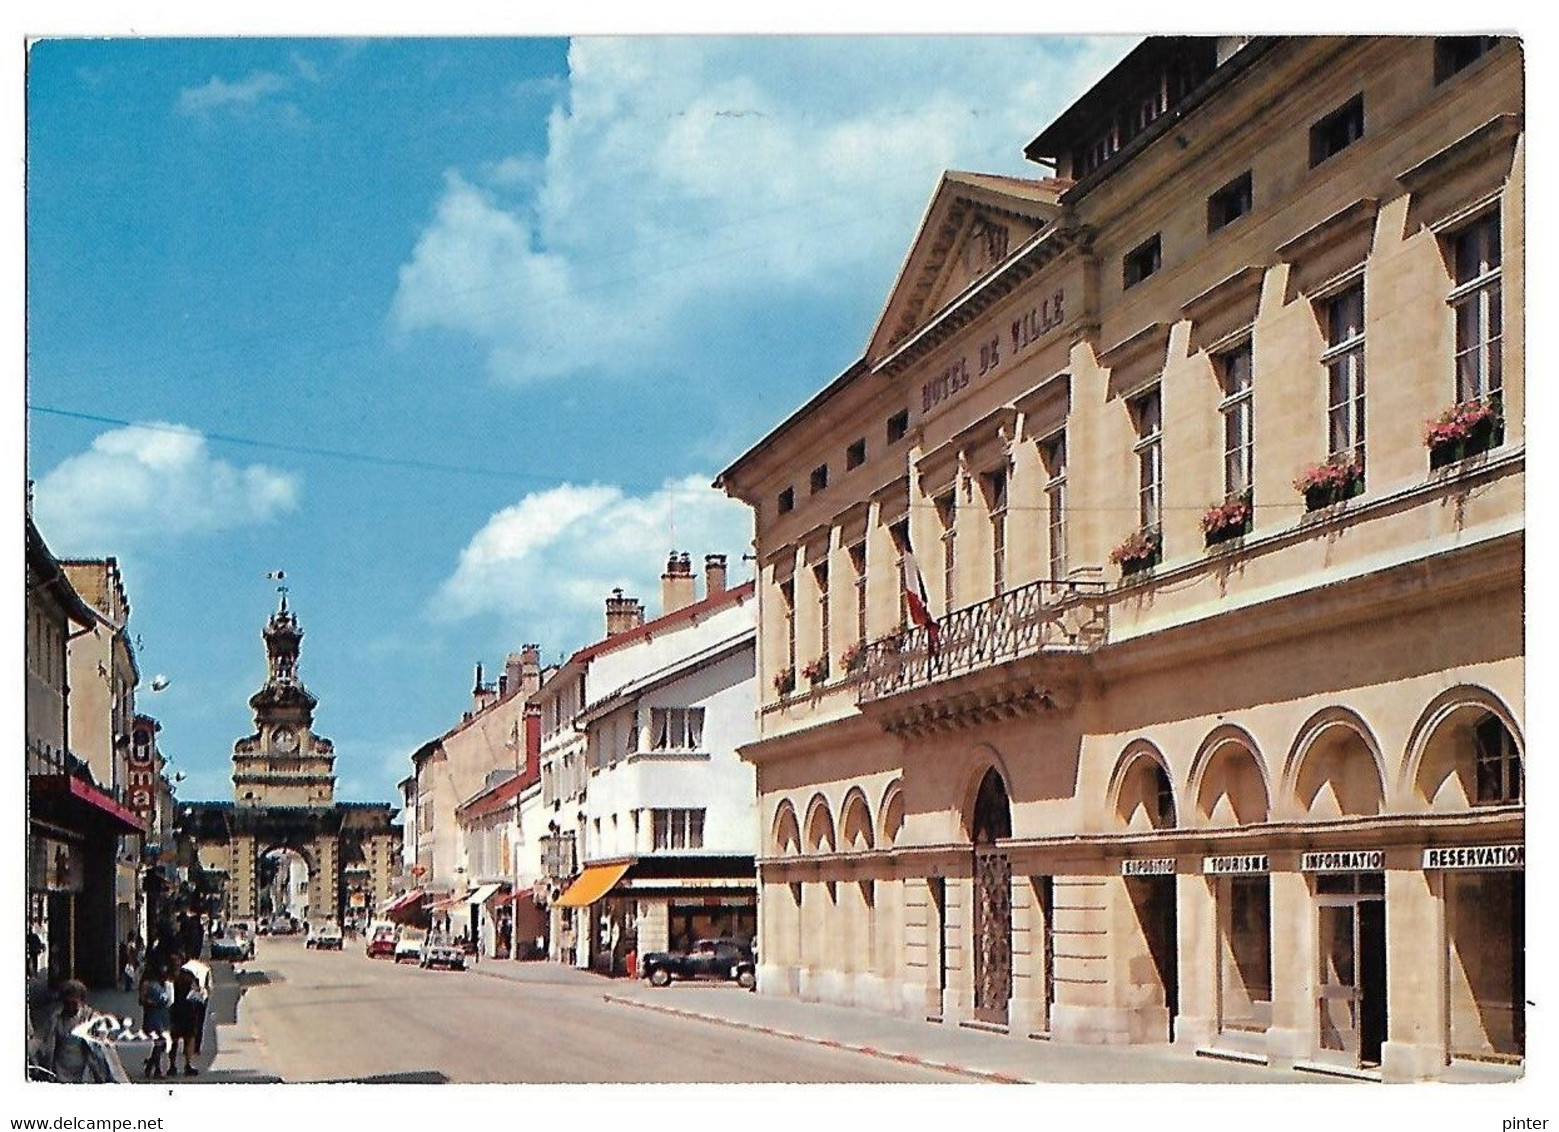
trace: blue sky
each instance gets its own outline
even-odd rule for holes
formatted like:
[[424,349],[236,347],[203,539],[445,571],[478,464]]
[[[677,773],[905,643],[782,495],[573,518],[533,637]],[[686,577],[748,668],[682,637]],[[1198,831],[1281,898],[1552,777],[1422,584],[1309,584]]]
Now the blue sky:
[[1037,175],[1020,148],[1131,46],[1131,39],[953,38],[640,38],[401,40],[72,40],[35,43],[28,61],[28,464],[41,531],[59,556],[118,556],[125,572],[144,681],[166,673],[171,687],[138,703],[163,722],[163,748],[188,775],[185,798],[229,798],[231,743],[253,726],[246,700],[264,678],[260,626],[277,599],[266,572],[284,568],[306,636],[300,674],[321,701],[315,726],[336,743],[340,797],[389,801],[415,747],[460,718],[478,661],[493,673],[522,642],[538,641],[548,662],[600,636],[603,597],[620,585],[655,609],[666,550],[727,553],[739,579],[751,524],[746,510],[709,490],[713,476],[858,356],[943,168]]

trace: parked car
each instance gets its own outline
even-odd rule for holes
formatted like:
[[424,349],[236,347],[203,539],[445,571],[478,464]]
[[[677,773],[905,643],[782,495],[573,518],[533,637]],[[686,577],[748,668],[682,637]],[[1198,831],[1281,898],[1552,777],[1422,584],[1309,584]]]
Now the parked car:
[[436,966],[444,966],[454,970],[466,970],[465,956],[463,950],[446,936],[434,934],[428,936],[422,945],[419,964],[424,970]]
[[245,924],[236,924],[224,930],[220,936],[213,937],[210,944],[210,955],[213,960],[244,961],[253,960],[255,956],[255,943]]
[[392,957],[395,955],[397,938],[397,927],[393,922],[380,921],[372,924],[367,932],[365,950],[368,957],[373,958],[384,956]]
[[412,928],[403,928],[394,943],[393,957],[396,963],[408,960],[420,962],[423,944],[427,934],[420,929]]
[[699,940],[688,952],[650,952],[641,957],[641,975],[657,987],[667,986],[674,979],[717,979],[736,982],[745,989],[755,987],[756,971],[753,953],[749,945],[732,939]]
[[298,923],[291,915],[282,914],[272,918],[269,925],[270,935],[287,935],[296,933],[298,929]]
[[341,950],[343,945],[343,936],[340,928],[333,922],[327,922],[313,925],[305,941],[305,948],[325,950]]

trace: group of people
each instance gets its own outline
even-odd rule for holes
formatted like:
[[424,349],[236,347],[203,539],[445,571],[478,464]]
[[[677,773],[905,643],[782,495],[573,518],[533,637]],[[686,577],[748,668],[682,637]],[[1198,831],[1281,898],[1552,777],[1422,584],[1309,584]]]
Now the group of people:
[[[205,927],[199,915],[181,912],[176,923],[165,923],[139,966],[138,1000],[142,1008],[142,1030],[153,1037],[152,1050],[142,1069],[148,1078],[198,1075],[193,1059],[201,1052],[205,1019],[211,992],[211,969],[200,959],[205,943]],[[138,957],[139,940],[132,936],[126,943],[126,972],[132,971]],[[183,1055],[183,1070],[179,1066],[181,1051]]]

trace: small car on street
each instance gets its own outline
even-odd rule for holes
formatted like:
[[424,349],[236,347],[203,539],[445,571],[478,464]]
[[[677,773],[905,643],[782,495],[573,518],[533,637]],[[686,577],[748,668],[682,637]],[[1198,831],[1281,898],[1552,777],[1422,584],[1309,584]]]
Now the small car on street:
[[396,951],[397,927],[393,922],[380,921],[372,924],[366,934],[365,953],[369,958],[386,957],[393,957]]
[[343,946],[343,937],[340,927],[333,922],[327,922],[313,925],[305,941],[306,948],[321,950],[341,950]]
[[393,952],[393,958],[397,964],[407,960],[421,962],[422,949],[426,934],[421,929],[411,928],[403,928],[396,940]]
[[715,979],[735,982],[743,988],[753,988],[756,981],[754,956],[750,946],[734,939],[700,939],[688,952],[649,952],[641,958],[641,973],[653,986],[662,987],[669,985],[673,979]]
[[255,956],[255,944],[246,924],[241,923],[225,927],[221,935],[214,935],[210,943],[210,957],[214,960],[225,960],[238,962],[252,960]]
[[453,970],[466,970],[465,956],[463,950],[446,936],[434,933],[424,941],[421,948],[419,965],[426,970],[436,966],[443,966]]

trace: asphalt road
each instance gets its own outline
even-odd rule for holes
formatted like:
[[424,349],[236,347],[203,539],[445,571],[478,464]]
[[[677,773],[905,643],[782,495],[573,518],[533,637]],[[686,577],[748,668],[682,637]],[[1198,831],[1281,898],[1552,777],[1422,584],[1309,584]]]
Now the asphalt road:
[[474,972],[424,971],[413,965],[366,958],[360,941],[348,940],[342,952],[307,951],[300,937],[261,938],[255,962],[244,965],[242,1007],[269,1067],[286,1082],[363,1081],[450,1083],[589,1082],[944,1082],[962,1079],[913,1066],[605,1003],[601,983],[546,964],[526,964],[523,982],[489,977]]

